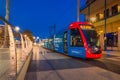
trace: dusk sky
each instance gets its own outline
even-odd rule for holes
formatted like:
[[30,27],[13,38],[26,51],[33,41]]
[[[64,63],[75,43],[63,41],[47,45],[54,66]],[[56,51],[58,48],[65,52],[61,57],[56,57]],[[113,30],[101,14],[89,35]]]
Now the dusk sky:
[[[71,22],[75,22],[76,21],[77,9],[77,0],[10,0],[10,20],[9,20],[11,24],[15,26],[19,26],[22,31],[26,29],[28,29],[32,32],[34,36],[38,36],[44,38],[48,37],[49,35],[49,28],[55,24],[56,24],[56,28],[58,32],[60,30],[65,28],[69,27],[68,26]],[[5,16],[5,0],[0,0],[0,15]]]

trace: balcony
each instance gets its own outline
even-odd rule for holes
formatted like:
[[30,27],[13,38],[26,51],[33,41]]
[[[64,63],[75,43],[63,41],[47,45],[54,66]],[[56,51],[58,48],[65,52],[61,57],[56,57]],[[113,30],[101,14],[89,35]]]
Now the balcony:
[[[118,14],[107,17],[106,22],[108,24],[113,22],[120,21],[120,13],[118,13]],[[104,17],[103,19],[98,20],[92,24],[96,25],[94,26],[103,26],[104,24]]]

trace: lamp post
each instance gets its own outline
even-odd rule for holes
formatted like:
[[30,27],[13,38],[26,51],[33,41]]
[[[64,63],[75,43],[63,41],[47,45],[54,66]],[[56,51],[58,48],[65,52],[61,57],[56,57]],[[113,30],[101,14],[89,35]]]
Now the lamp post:
[[[19,32],[20,30],[19,26],[15,26],[17,27],[14,27],[14,30],[21,35],[20,36],[20,37],[22,45],[23,45],[23,40],[22,34]],[[18,48],[14,47],[17,49],[15,49],[16,53],[15,52],[16,56],[16,70],[17,72],[17,63],[18,55],[17,57],[18,51],[17,52]],[[22,47],[22,53],[20,54],[20,58],[22,58],[23,50],[23,46]],[[16,74],[17,74],[18,73],[16,73]]]
[[104,19],[104,49],[106,52],[107,48],[107,44],[106,39],[107,41],[106,34],[106,0],[104,0],[104,11],[105,9],[104,16],[105,14]]
[[[7,41],[8,31],[8,25],[9,24],[5,23],[5,30],[4,34],[5,32],[4,37],[4,47],[8,46],[6,45]],[[9,0],[6,0],[6,14],[5,18],[8,22],[9,18]]]
[[79,18],[80,12],[80,0],[77,0],[77,22],[79,22]]
[[21,44],[22,52],[21,55],[21,59],[23,57],[25,45],[24,42],[23,35],[19,32],[20,30],[19,26],[17,26],[13,29],[20,34]]

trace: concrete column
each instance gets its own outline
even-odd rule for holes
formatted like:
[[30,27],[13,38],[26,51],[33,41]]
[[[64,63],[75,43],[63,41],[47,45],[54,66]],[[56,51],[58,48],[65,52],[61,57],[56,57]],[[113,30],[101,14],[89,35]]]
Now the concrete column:
[[14,36],[10,25],[8,25],[8,29],[9,39],[10,47],[9,45],[10,57],[10,74],[12,74],[16,75],[17,73],[17,57],[15,43]]
[[8,25],[9,40],[10,46],[9,45],[10,51],[10,59],[13,60],[15,59],[15,42],[13,34],[11,27],[11,26]]
[[104,47],[104,33],[102,33],[104,32],[100,33],[100,45],[103,51]]
[[118,50],[120,50],[120,29],[118,29]]

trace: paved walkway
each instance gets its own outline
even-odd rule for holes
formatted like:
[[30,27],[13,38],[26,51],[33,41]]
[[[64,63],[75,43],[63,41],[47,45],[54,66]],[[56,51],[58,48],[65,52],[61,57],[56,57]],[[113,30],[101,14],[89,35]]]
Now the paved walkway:
[[[104,69],[90,64],[84,62],[80,60],[73,59],[70,57],[56,53],[50,52],[51,51],[47,51],[43,48],[40,48],[40,53],[38,52],[33,53],[33,58],[28,69],[28,71],[26,75],[25,80],[118,80],[120,79],[120,75]],[[37,47],[36,49],[38,49]],[[47,53],[48,52],[50,53]]]
[[115,64],[120,65],[120,51],[103,51],[103,55],[102,59],[107,61],[111,61]]

